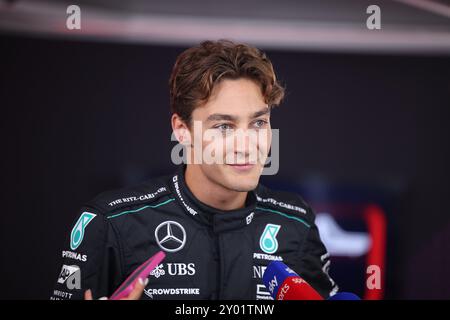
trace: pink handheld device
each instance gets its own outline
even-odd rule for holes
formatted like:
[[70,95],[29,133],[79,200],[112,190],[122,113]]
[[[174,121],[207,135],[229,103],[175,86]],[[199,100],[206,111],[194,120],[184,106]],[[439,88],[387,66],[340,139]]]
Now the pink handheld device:
[[153,269],[160,264],[160,262],[164,259],[166,255],[163,251],[160,251],[147,260],[136,269],[120,286],[111,296],[108,300],[118,300],[127,296],[131,293],[135,286],[139,278],[146,279],[150,274]]

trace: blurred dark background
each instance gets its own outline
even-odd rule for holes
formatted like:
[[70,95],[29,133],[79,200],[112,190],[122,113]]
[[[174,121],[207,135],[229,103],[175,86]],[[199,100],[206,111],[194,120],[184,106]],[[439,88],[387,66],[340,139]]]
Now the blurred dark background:
[[[0,83],[2,191],[1,196],[2,209],[0,230],[2,287],[0,299],[47,299],[58,274],[61,247],[82,204],[102,191],[134,184],[151,177],[172,172],[169,112],[168,78],[177,55],[202,39],[201,35],[178,41],[179,33],[166,41],[143,33],[121,42],[123,35],[101,37],[101,32],[83,34],[81,29],[73,38],[67,31],[50,33],[45,25],[22,15],[22,26],[8,24],[24,12],[14,10],[14,2],[2,2],[0,14]],[[370,40],[308,43],[308,39],[275,45],[232,35],[232,39],[257,45],[265,51],[273,62],[278,77],[288,90],[285,102],[272,114],[272,127],[280,129],[280,169],[278,175],[263,177],[263,182],[269,185],[349,186],[380,190],[388,199],[385,208],[388,218],[388,267],[385,299],[450,299],[450,215],[449,202],[450,154],[450,43],[448,17],[406,6],[395,14],[385,14],[392,21],[403,21],[403,26],[420,24],[422,31],[436,37],[436,43],[415,38],[402,44],[402,39],[390,46],[385,38],[374,42]],[[183,27],[175,24],[174,29],[182,35]],[[349,0],[347,8],[354,8],[355,2]],[[35,33],[30,30],[37,25],[42,29]],[[98,10],[102,9],[103,1],[97,1]],[[311,20],[321,21],[311,13]],[[292,17],[297,22],[304,17]],[[398,29],[386,27],[387,32]],[[307,11],[297,10],[305,16]]]

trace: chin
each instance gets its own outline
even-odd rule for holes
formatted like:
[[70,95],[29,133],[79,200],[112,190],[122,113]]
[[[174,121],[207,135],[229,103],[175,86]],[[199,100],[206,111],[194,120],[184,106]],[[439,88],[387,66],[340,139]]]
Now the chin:
[[251,185],[246,185],[240,184],[238,185],[231,185],[225,186],[230,190],[232,190],[238,192],[248,192],[254,190],[256,187],[257,186],[253,184]]
[[258,184],[260,176],[260,172],[259,168],[254,168],[247,172],[237,172],[228,168],[224,172],[225,180],[228,187],[233,190],[241,192],[247,192],[255,189]]
[[226,188],[239,192],[246,192],[254,190],[258,184],[258,179],[251,178],[247,179],[240,178],[237,182],[235,178],[231,181],[227,181],[226,185],[225,183]]
[[226,166],[220,166],[216,167],[207,167],[206,175],[210,177],[211,180],[221,185],[226,189],[235,191],[240,192],[246,192],[254,190],[257,186],[259,181],[260,175],[259,168],[255,168],[247,172],[237,172],[233,170]]

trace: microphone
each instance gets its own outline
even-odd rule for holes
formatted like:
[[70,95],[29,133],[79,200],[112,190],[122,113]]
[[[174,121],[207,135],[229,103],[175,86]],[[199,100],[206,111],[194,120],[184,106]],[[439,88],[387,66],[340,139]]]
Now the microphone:
[[361,300],[357,295],[352,293],[346,292],[339,292],[341,293],[337,293],[334,295],[329,297],[327,300]]
[[263,283],[268,289],[272,297],[276,300],[323,300],[323,297],[295,272],[283,263],[279,261],[273,261],[267,267],[263,275]]

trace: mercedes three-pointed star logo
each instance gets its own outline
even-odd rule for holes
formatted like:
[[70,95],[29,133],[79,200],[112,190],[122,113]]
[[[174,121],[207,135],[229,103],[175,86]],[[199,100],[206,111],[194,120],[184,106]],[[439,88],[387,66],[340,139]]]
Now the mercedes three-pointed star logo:
[[186,240],[186,233],[184,227],[180,223],[173,221],[166,221],[158,225],[158,226],[155,230],[155,238],[158,244],[161,249],[167,252],[176,252],[180,250],[184,247]]

